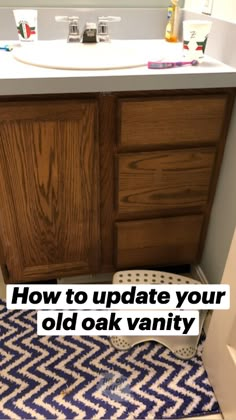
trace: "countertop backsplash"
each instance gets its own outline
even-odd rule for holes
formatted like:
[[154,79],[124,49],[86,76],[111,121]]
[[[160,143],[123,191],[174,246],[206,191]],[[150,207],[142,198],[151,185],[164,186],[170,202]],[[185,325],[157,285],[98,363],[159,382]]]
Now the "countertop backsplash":
[[[120,8],[114,9],[102,8],[98,9],[90,8],[86,9],[82,8],[38,8],[38,31],[40,40],[47,40],[67,38],[68,32],[68,24],[55,22],[55,15],[68,16],[79,16],[80,20],[80,30],[82,31],[86,22],[96,22],[98,16],[105,16],[112,15],[121,17],[121,22],[109,25],[109,31],[113,39],[159,39],[164,37],[167,15],[167,10],[162,8],[150,8],[144,9]],[[14,40],[18,38],[13,15],[12,8],[0,8],[0,39]]]

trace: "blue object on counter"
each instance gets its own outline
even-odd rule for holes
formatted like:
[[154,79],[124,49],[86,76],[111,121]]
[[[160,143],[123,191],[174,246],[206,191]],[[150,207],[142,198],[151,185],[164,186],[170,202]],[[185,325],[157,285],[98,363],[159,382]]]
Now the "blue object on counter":
[[10,52],[8,51],[12,51],[13,47],[9,46],[10,45],[6,45],[4,46],[0,46],[0,50],[4,50]]

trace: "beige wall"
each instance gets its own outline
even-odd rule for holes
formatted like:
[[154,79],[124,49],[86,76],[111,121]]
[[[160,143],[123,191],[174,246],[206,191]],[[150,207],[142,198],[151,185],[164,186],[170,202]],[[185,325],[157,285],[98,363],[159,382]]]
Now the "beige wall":
[[[87,7],[92,7],[96,8],[105,7],[113,8],[128,7],[134,7],[136,8],[141,7],[145,8],[150,7],[158,8],[159,7],[168,7],[170,0],[31,0],[29,3],[29,0],[0,0],[0,7],[12,7],[10,6],[19,7],[80,7],[78,8]],[[185,0],[179,0],[182,8]]]
[[[214,1],[213,5],[212,16],[222,19],[236,22],[236,7],[235,0],[212,0]],[[202,7],[203,1],[205,0],[185,0],[185,8],[186,8],[193,11],[200,12]]]

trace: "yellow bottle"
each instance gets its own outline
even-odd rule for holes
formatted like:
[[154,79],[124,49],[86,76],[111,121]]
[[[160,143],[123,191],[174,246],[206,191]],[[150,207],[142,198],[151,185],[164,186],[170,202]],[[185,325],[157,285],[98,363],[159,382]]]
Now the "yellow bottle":
[[165,40],[169,42],[178,42],[178,38],[179,20],[179,0],[171,0],[172,5],[168,7],[168,20],[165,33]]

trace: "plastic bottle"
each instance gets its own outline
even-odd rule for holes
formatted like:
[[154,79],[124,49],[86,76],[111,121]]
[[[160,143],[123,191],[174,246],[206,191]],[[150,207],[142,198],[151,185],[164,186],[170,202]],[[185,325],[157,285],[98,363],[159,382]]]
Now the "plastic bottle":
[[171,0],[171,4],[168,8],[168,17],[167,15],[168,20],[165,33],[165,40],[169,42],[178,42],[178,38],[179,20],[179,0]]

